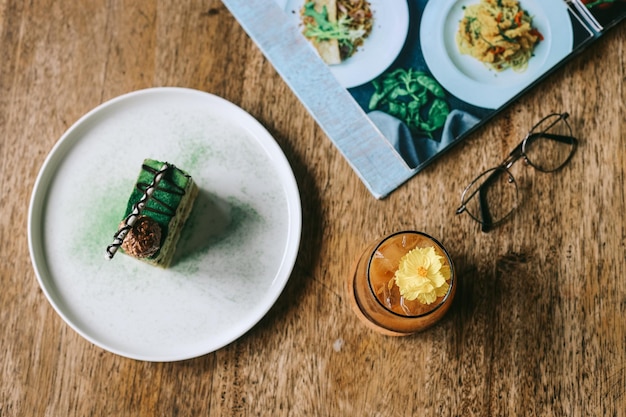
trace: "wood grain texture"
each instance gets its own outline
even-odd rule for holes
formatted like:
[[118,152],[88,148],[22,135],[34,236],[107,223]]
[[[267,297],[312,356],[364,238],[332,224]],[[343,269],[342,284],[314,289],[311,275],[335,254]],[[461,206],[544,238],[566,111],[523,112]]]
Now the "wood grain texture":
[[[431,166],[382,201],[373,199],[342,157],[219,0],[155,0],[131,2],[96,0],[89,2],[0,0],[0,285],[0,416],[210,415],[215,416],[396,416],[419,415],[458,416],[626,416],[626,206],[625,187],[626,155],[626,25],[616,28]],[[191,360],[173,363],[146,363],[115,356],[83,340],[57,316],[38,286],[29,258],[26,230],[28,205],[37,173],[54,143],[78,118],[105,100],[138,89],[165,85],[195,88],[217,94],[247,110],[271,131],[291,163],[301,191],[304,224],[300,253],[292,276],[276,305],[249,333],[219,351]],[[443,321],[424,333],[402,339],[379,336],[358,322],[344,294],[344,283],[353,260],[371,239],[402,229],[418,229],[435,236],[448,247],[461,277],[455,303]],[[486,235],[467,217],[454,215],[462,189],[475,174],[501,161],[534,122],[549,111],[570,111],[573,130],[582,143],[570,164],[561,172],[544,175],[518,163],[514,169],[526,202],[510,221]]]

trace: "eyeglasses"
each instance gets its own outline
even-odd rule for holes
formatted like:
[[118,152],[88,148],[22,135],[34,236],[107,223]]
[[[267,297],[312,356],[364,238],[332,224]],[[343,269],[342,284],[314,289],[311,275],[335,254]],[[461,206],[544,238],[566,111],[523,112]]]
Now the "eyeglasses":
[[457,215],[465,212],[480,224],[483,232],[487,232],[503,221],[518,207],[518,189],[517,184],[509,169],[514,163],[520,159],[540,172],[553,172],[558,170],[568,163],[577,148],[578,142],[572,135],[571,129],[567,121],[568,113],[554,113],[545,117],[536,124],[501,164],[484,172],[477,177],[466,187],[461,196],[461,205],[456,211]]

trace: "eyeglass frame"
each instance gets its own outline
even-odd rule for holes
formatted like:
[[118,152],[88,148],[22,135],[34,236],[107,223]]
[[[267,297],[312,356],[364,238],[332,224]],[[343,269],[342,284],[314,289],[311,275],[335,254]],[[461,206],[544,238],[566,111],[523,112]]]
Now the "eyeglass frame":
[[[578,146],[578,141],[575,137],[571,135],[571,127],[567,121],[569,113],[563,112],[561,113],[552,113],[544,117],[532,127],[521,142],[511,151],[506,159],[498,165],[484,171],[474,178],[466,187],[461,195],[461,205],[456,209],[455,214],[458,215],[466,212],[470,217],[481,225],[481,231],[488,232],[508,218],[516,209],[517,204],[505,215],[500,219],[494,222],[484,221],[485,217],[491,217],[482,198],[478,201],[482,220],[467,210],[467,203],[478,193],[481,198],[483,188],[487,185],[492,177],[499,173],[508,175],[508,182],[515,184],[516,200],[517,201],[517,184],[513,175],[509,170],[516,161],[523,159],[525,164],[530,166],[540,172],[547,173],[556,172],[565,166],[572,158]],[[527,147],[536,137],[543,137],[554,140],[558,140],[572,145],[572,148],[567,158],[559,165],[552,169],[545,169],[532,163],[527,154]],[[568,128],[570,136],[545,133],[556,124],[556,123],[564,121]],[[536,128],[548,119],[555,116],[559,116],[554,122],[540,132],[534,132]],[[476,190],[470,195],[465,197],[469,190],[484,176],[492,172]]]

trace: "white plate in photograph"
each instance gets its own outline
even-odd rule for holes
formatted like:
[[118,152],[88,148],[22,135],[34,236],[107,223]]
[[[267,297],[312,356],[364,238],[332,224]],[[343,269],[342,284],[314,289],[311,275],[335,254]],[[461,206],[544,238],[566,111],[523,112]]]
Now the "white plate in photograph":
[[[189,359],[220,349],[248,331],[265,315],[278,298],[290,276],[298,253],[301,229],[301,203],[296,181],[287,159],[274,139],[262,125],[242,109],[219,97],[197,90],[164,87],[141,90],[112,99],[83,116],[58,141],[46,159],[35,183],[29,210],[28,235],[31,258],[40,286],[51,304],[64,321],[87,340],[108,351],[133,359],[159,362]],[[105,259],[105,249],[110,243],[124,214],[127,202],[145,158],[167,161],[188,172],[198,185],[200,192],[180,239],[173,265],[167,269],[156,268],[119,252],[112,260]]]
[[420,22],[420,36],[422,53],[430,70],[439,83],[453,95],[466,102],[481,107],[494,109],[500,107],[536,80],[570,53],[573,47],[573,33],[566,3],[562,0],[520,0],[520,6],[527,11],[533,19],[533,27],[537,28],[544,38],[535,48],[534,55],[529,61],[527,69],[521,73],[508,69],[500,72],[492,70],[474,58],[460,53],[455,40],[464,7],[478,3],[478,0],[436,0],[427,3]]
[[[385,71],[399,55],[405,43],[409,27],[409,10],[406,0],[369,0],[374,19],[371,33],[354,55],[338,65],[329,65],[330,70],[344,88],[356,87],[371,81]],[[284,9],[298,26],[302,27],[300,13],[304,0],[274,0],[280,5],[284,5]]]

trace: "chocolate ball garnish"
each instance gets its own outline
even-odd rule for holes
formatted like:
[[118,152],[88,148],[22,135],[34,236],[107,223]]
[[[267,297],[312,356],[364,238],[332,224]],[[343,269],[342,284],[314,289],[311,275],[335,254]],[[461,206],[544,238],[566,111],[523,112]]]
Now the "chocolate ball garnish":
[[151,218],[146,216],[139,216],[126,236],[121,246],[124,251],[128,254],[140,258],[146,258],[152,256],[160,249],[161,237],[161,228],[158,223]]

